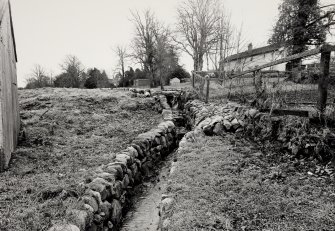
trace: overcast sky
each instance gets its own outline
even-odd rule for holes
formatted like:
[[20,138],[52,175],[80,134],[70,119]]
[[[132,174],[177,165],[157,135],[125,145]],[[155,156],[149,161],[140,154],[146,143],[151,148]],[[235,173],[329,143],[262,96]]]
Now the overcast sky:
[[[59,74],[60,70],[59,66],[69,54],[76,55],[86,68],[95,67],[106,70],[110,78],[117,62],[113,49],[116,45],[129,45],[133,34],[134,28],[130,20],[130,10],[136,10],[140,11],[149,8],[155,13],[158,19],[166,24],[174,25],[176,17],[176,9],[182,0],[11,0],[18,57],[17,67],[18,71],[18,82],[20,87],[25,87],[25,80],[29,75],[34,65],[39,64],[54,75]],[[230,11],[233,24],[238,27],[243,23],[243,36],[246,42],[252,42],[255,47],[265,45],[278,15],[278,6],[281,0],[223,0],[226,11]],[[187,70],[191,71],[192,65],[191,59],[183,55],[181,62]],[[329,3],[334,0],[323,0],[324,3]]]

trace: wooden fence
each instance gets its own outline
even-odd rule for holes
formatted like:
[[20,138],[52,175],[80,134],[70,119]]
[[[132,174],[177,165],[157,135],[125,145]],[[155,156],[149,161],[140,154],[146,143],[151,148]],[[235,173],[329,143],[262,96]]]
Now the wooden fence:
[[[335,51],[335,46],[326,44],[317,48],[283,58],[260,66],[257,66],[251,69],[236,74],[229,77],[229,80],[238,79],[238,80],[242,78],[242,76],[246,76],[249,74],[255,80],[259,79],[260,71],[263,69],[283,63],[298,59],[316,55],[321,53],[320,68],[320,75],[319,82],[317,88],[317,95],[318,93],[317,102],[317,106],[320,111],[324,111],[326,107],[327,103],[328,87],[329,78],[330,60],[330,55],[332,51]],[[194,89],[198,92],[200,96],[203,96],[204,100],[207,102],[209,98],[209,83],[211,79],[207,76],[216,72],[192,71],[192,85]],[[206,92],[206,94],[203,93],[203,82],[208,81]],[[200,82],[200,89],[197,85],[197,82]]]
[[17,59],[15,41],[13,30],[13,24],[11,14],[11,9],[9,0],[0,0],[0,116],[1,120],[0,125],[0,171],[5,170],[8,166],[12,153],[16,148],[19,129],[19,116],[18,103],[17,86],[16,65]]
[[[199,97],[205,101],[207,103],[209,99],[210,83],[211,79],[209,74],[207,74],[204,76],[200,75],[198,72],[192,71],[192,86],[196,91],[199,95]],[[198,84],[195,83],[200,83]]]

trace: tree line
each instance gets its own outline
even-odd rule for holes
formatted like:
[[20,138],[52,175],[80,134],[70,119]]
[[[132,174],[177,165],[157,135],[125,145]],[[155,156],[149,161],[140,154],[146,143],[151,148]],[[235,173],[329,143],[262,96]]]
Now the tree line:
[[[227,56],[241,52],[247,43],[242,35],[242,28],[237,28],[232,24],[230,14],[226,12],[222,0],[184,0],[177,7],[177,22],[173,25],[167,25],[160,21],[152,11],[146,10],[141,12],[135,11],[130,11],[130,19],[134,27],[134,32],[130,45],[117,45],[114,49],[118,62],[113,79],[117,86],[124,87],[132,86],[135,79],[149,79],[153,87],[167,85],[172,77],[183,79],[190,76],[180,63],[179,58],[182,52],[188,55],[193,59],[193,69],[198,72],[205,68],[224,73],[224,68]],[[317,47],[326,41],[326,36],[335,25],[335,5],[321,6],[319,0],[282,0],[279,9],[278,21],[274,26],[268,44],[280,44],[287,48],[290,54],[302,52],[312,45]],[[46,76],[38,65],[33,69],[33,77],[29,78],[27,86],[41,87],[49,84],[56,87],[109,87],[106,72],[94,69],[85,71],[80,62],[75,56],[69,56],[61,66],[63,72],[54,78]],[[129,67],[129,63],[140,65],[137,69]],[[301,60],[292,61],[292,66],[298,66]]]
[[96,68],[90,68],[85,71],[85,69],[80,61],[77,57],[73,55],[69,55],[60,66],[62,71],[59,75],[53,77],[52,73],[47,73],[46,69],[39,65],[35,65],[30,75],[26,80],[27,81],[26,88],[29,89],[48,87],[54,87],[77,88],[106,88],[115,87],[114,83],[111,83],[105,71],[103,69],[102,71]]

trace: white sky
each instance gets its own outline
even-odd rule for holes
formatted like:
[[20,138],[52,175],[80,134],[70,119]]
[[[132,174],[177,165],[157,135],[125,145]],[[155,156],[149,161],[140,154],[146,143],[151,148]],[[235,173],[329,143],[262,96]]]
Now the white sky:
[[[172,26],[175,22],[177,5],[181,4],[181,0],[11,0],[15,34],[17,47],[18,59],[17,67],[18,71],[18,82],[20,87],[25,87],[25,80],[30,74],[34,64],[39,64],[55,75],[60,73],[59,64],[63,62],[66,56],[70,54],[77,56],[86,68],[91,68],[95,67],[106,70],[111,77],[117,62],[113,49],[117,45],[129,45],[133,35],[133,26],[130,20],[130,10],[136,10],[140,11],[149,8],[154,12],[159,20]],[[277,10],[280,0],[223,0],[226,10],[231,13],[232,23],[238,27],[243,23],[243,36],[246,42],[252,42],[255,47],[265,45],[268,39],[277,16]],[[189,72],[192,68],[191,59],[183,55],[180,61]],[[322,0],[324,4],[330,3],[334,0]]]

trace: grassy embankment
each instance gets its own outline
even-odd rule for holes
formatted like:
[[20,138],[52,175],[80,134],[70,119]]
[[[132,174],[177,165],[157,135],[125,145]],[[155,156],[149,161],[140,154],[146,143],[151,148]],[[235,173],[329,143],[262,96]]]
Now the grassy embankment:
[[20,114],[26,130],[26,141],[20,144],[16,152],[13,156],[9,170],[0,174],[0,231],[46,230],[53,221],[61,220],[64,216],[65,210],[76,198],[81,193],[77,185],[83,181],[90,171],[102,164],[113,160],[115,153],[125,148],[137,135],[150,129],[161,121],[161,115],[153,110],[153,99],[130,98],[130,93],[126,92],[107,89],[86,90],[82,89],[55,89],[50,88],[35,90],[19,90]]
[[167,193],[174,196],[175,200],[166,216],[170,218],[170,230],[260,230],[266,231],[282,230],[335,230],[335,180],[328,177],[318,177],[307,174],[313,164],[303,161],[283,161],[289,158],[280,158],[279,154],[262,153],[250,143],[244,140],[229,135],[224,138],[220,137],[211,137],[199,138],[179,152],[177,159],[177,167],[172,175],[167,189]]

